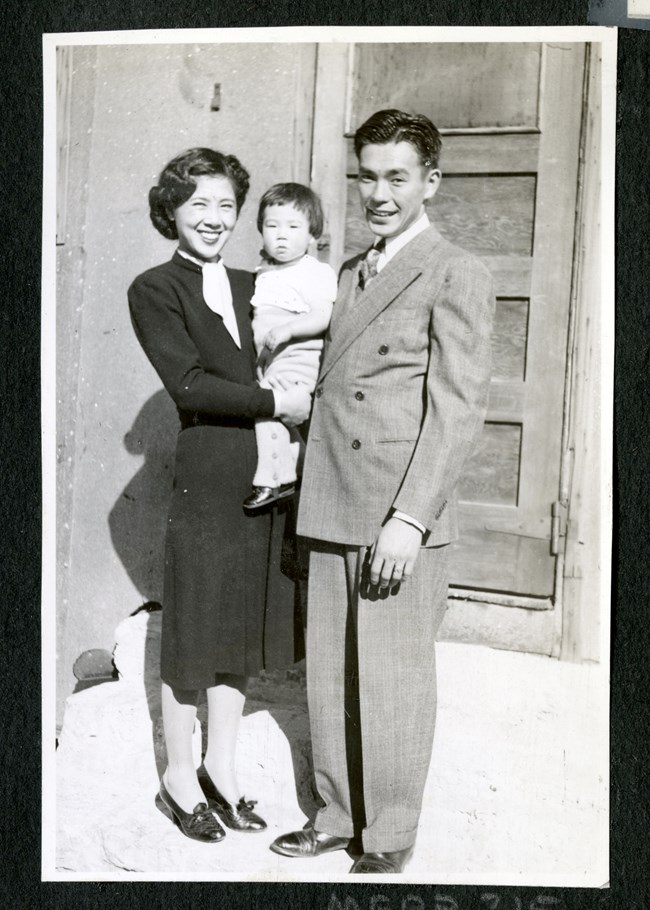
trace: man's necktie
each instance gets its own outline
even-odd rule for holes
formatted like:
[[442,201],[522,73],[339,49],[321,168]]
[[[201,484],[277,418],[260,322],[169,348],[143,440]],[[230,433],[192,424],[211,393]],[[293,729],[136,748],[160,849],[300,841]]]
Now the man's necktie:
[[203,264],[203,296],[206,304],[211,310],[221,316],[225,327],[231,336],[237,347],[241,349],[240,337],[234,310],[230,285],[222,259],[216,262]]
[[380,257],[384,250],[384,241],[382,238],[377,245],[370,248],[365,257],[361,262],[360,267],[360,285],[362,289],[366,288],[368,283],[378,274],[378,262]]

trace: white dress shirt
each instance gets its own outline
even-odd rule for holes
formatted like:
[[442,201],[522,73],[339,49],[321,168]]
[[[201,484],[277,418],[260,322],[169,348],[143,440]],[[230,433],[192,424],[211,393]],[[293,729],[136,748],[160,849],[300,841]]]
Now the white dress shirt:
[[377,264],[377,272],[380,272],[395,255],[400,250],[411,240],[426,229],[430,227],[430,221],[425,211],[408,229],[394,237],[386,238],[384,248],[380,254]]

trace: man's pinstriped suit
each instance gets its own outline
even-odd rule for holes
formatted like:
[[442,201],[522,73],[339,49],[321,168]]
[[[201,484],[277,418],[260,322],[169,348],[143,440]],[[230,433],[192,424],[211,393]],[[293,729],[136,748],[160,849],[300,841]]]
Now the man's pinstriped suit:
[[[343,837],[362,832],[364,851],[398,851],[414,843],[431,752],[436,707],[434,640],[447,603],[447,545],[457,534],[456,487],[465,461],[474,446],[485,416],[490,372],[490,338],[494,301],[490,274],[476,258],[444,240],[433,225],[406,243],[362,292],[358,289],[360,256],[344,265],[317,386],[304,467],[297,531],[311,540],[307,631],[307,679],[316,782],[325,804],[313,824],[316,830]],[[367,584],[367,551],[394,510],[407,514],[427,529],[412,577],[384,597]]]

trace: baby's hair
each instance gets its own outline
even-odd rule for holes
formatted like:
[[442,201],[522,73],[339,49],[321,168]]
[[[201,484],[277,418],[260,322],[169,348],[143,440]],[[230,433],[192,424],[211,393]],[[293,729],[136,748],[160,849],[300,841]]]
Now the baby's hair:
[[439,131],[428,117],[418,114],[411,114],[395,109],[377,111],[357,129],[354,136],[354,148],[358,159],[363,146],[370,144],[384,144],[403,141],[411,144],[417,152],[423,166],[437,169],[442,143]]
[[261,234],[266,209],[274,205],[291,205],[307,217],[309,222],[310,234],[314,239],[318,239],[322,234],[324,223],[324,218],[321,204],[318,196],[309,187],[296,183],[289,182],[276,184],[264,193],[259,204],[257,223],[258,230]]
[[196,178],[200,176],[223,176],[229,180],[233,187],[238,213],[245,200],[249,186],[249,175],[235,156],[223,154],[214,150],[200,147],[187,150],[179,154],[168,163],[159,176],[158,184],[150,189],[149,194],[150,218],[155,228],[167,239],[177,239],[178,235],[172,213],[193,195],[196,188]]

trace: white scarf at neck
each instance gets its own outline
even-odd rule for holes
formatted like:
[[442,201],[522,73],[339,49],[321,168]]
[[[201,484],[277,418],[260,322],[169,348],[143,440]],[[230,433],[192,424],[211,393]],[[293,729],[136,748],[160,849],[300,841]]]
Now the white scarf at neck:
[[179,255],[202,267],[202,290],[204,301],[208,307],[222,318],[225,327],[239,349],[241,349],[241,342],[233,305],[232,293],[225,267],[221,258],[214,262],[204,262],[178,249]]

